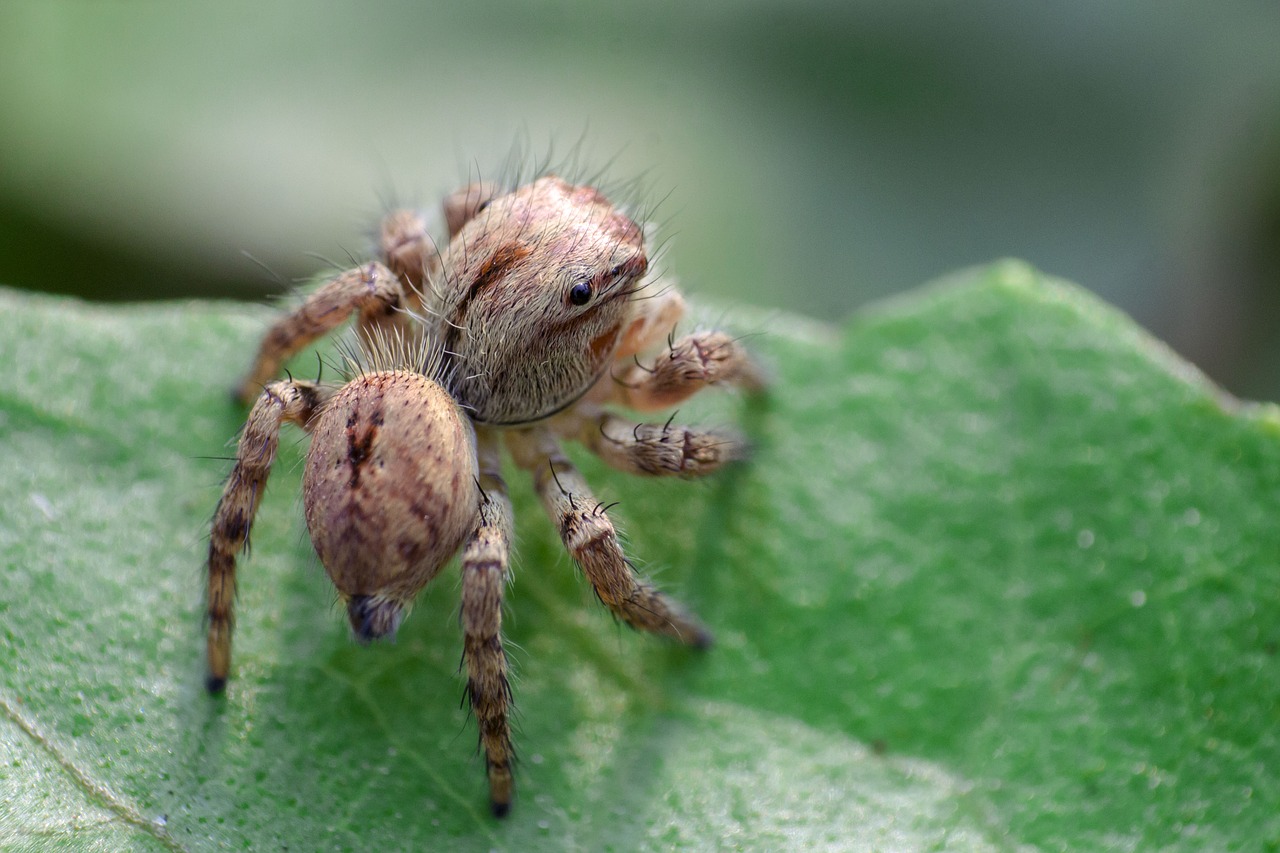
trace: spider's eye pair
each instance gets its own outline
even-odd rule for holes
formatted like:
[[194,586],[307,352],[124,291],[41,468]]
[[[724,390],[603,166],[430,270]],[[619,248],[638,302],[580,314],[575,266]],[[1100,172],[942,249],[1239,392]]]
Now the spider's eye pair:
[[[583,280],[572,285],[568,292],[568,301],[575,306],[581,306],[587,304],[595,293],[591,282]],[[615,280],[623,274],[623,268],[621,264],[609,270],[607,277]]]

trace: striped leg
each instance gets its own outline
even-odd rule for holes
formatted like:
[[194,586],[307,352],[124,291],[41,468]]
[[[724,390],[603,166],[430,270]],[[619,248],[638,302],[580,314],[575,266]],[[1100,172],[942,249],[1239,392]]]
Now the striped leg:
[[557,527],[564,545],[594,588],[601,601],[620,619],[635,628],[671,637],[702,649],[713,642],[710,632],[680,605],[637,576],[622,550],[614,527],[604,507],[595,499],[581,474],[563,454],[554,435],[544,426],[507,432],[507,443],[518,466],[532,473],[536,489],[547,514]]
[[264,385],[278,375],[285,361],[309,344],[344,323],[355,310],[359,312],[358,325],[362,334],[371,334],[373,329],[400,325],[406,317],[397,310],[405,304],[406,295],[399,278],[381,263],[370,263],[343,273],[312,293],[298,309],[276,321],[264,337],[251,369],[236,389],[237,398],[246,405],[254,400]]
[[226,483],[212,521],[207,569],[208,575],[207,612],[208,629],[207,648],[208,672],[206,686],[211,693],[224,689],[230,666],[237,554],[247,546],[251,527],[277,451],[281,424],[287,420],[305,428],[323,401],[325,394],[313,383],[297,381],[278,381],[267,386],[251,410],[238,445],[236,462]]
[[502,601],[507,578],[512,527],[512,511],[500,469],[500,443],[495,433],[481,428],[477,431],[477,447],[483,496],[477,528],[463,550],[461,620],[464,633],[464,663],[468,674],[467,693],[479,730],[480,745],[484,752],[493,813],[500,818],[510,810],[513,793],[512,765],[514,758],[508,715],[512,697],[501,633]]
[[564,418],[553,425],[560,433],[580,442],[612,467],[627,473],[648,476],[698,477],[710,474],[730,462],[744,459],[747,455],[747,445],[739,438],[730,434],[667,422],[663,424],[638,423],[601,410],[594,410]]

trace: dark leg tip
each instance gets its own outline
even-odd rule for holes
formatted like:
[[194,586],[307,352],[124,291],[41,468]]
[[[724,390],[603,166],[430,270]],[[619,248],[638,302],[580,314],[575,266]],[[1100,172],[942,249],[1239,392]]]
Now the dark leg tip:
[[709,631],[703,629],[696,632],[688,643],[695,649],[701,651],[709,649],[715,644],[714,637]]
[[223,693],[225,690],[227,678],[213,675],[208,675],[205,682],[206,690],[211,694],[217,695]]
[[508,801],[505,802],[491,801],[491,807],[492,813],[495,818],[504,818],[509,814],[511,807],[511,803]]

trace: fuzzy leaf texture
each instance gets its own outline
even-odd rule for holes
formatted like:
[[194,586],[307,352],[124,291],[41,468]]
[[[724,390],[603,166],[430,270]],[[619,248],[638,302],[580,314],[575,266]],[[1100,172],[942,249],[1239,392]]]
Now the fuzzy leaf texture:
[[[576,454],[646,571],[700,614],[719,641],[703,655],[616,626],[573,569],[522,477],[511,475],[519,533],[506,629],[516,670],[518,797],[507,821],[491,819],[473,724],[462,705],[457,569],[447,569],[424,594],[394,644],[357,647],[306,538],[297,491],[306,439],[290,427],[241,572],[233,677],[222,699],[203,692],[202,571],[207,526],[244,412],[227,397],[272,313],[266,308],[204,303],[108,307],[9,292],[0,293],[0,615],[0,847],[21,849],[891,850],[1278,849],[1280,836],[1280,411],[1232,401],[1116,311],[1019,263],[1002,262],[867,311],[839,329],[791,318],[726,312],[775,376],[766,400],[706,394],[681,419],[744,426],[756,447],[752,462],[698,483],[630,479]],[[295,374],[315,376],[315,356],[297,360]]]

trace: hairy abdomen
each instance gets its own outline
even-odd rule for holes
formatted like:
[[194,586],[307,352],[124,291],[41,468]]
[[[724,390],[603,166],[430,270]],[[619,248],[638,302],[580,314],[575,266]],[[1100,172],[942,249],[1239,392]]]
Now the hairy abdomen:
[[405,604],[438,573],[473,529],[479,498],[472,428],[448,394],[429,378],[405,370],[370,373],[353,381],[332,398],[318,417],[303,479],[303,499],[308,527],[317,553],[343,598],[372,597]]

